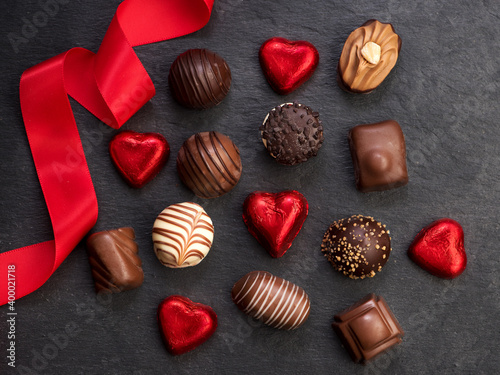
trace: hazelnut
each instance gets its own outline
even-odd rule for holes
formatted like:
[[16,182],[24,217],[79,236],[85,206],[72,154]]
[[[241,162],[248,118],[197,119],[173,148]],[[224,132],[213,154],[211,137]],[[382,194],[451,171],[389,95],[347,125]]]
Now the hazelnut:
[[366,61],[371,64],[376,65],[380,61],[381,53],[381,47],[377,44],[373,42],[370,41],[365,44],[361,50],[361,54]]

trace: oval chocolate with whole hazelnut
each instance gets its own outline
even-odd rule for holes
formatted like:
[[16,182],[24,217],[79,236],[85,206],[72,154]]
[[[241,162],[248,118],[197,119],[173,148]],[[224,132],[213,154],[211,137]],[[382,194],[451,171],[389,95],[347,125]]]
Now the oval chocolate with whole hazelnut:
[[376,20],[369,20],[363,25],[351,33],[345,42],[337,68],[339,86],[346,91],[357,93],[369,93],[381,84],[396,64],[401,46],[401,38],[396,34],[392,25],[388,23],[383,23]]

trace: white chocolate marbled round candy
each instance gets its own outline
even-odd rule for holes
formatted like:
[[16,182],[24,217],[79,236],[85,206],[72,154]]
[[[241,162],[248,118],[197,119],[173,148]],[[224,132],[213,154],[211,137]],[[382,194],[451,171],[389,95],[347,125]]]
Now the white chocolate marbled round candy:
[[157,218],[153,226],[153,242],[156,255],[161,263],[167,267],[176,268],[183,268],[199,264],[209,252],[213,241],[214,227],[210,218],[202,207],[195,203],[187,202],[172,205],[163,210]]

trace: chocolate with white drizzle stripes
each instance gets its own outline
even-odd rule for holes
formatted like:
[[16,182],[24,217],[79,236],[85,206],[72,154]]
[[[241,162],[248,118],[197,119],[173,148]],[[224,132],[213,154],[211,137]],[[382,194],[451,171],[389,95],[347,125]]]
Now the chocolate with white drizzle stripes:
[[155,253],[162,264],[168,267],[175,268],[182,268],[196,265],[202,261],[209,251],[212,244],[214,232],[214,227],[210,218],[202,207],[195,203],[187,202],[172,205],[163,210],[157,218],[153,226],[153,240]]
[[239,309],[256,319],[260,320],[265,324],[280,329],[290,330],[295,329],[302,325],[308,318],[310,310],[310,301],[308,296],[302,288],[288,281],[264,271],[254,271],[247,274],[238,281],[232,288],[232,299]]

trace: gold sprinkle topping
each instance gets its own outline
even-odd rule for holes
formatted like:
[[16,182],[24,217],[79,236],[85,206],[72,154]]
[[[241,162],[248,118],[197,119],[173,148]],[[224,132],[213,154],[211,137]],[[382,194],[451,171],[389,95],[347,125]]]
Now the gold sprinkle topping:
[[388,259],[388,255],[376,250],[381,250],[385,251],[390,248],[390,238],[388,234],[388,230],[382,224],[371,217],[356,215],[349,218],[339,220],[333,223],[325,234],[321,245],[322,251],[327,258],[338,271],[351,278],[355,279],[369,277],[373,277],[376,273],[380,271]]

